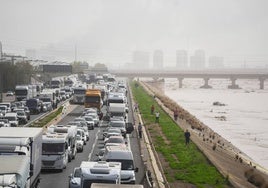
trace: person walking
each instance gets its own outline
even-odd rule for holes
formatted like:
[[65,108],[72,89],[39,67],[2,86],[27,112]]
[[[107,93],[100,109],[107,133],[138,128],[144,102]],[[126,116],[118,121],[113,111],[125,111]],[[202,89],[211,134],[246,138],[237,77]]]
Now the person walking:
[[190,137],[191,135],[189,131],[188,130],[187,128],[184,134],[185,138],[185,144],[188,145],[190,141]]
[[142,138],[142,126],[140,122],[139,121],[138,130],[139,138]]
[[135,103],[134,106],[134,112],[137,112],[138,110],[138,103]]
[[177,121],[178,115],[178,111],[177,107],[174,111],[174,120]]
[[159,123],[160,113],[157,111],[155,114],[155,123]]
[[155,108],[153,104],[151,107],[151,113],[153,116]]

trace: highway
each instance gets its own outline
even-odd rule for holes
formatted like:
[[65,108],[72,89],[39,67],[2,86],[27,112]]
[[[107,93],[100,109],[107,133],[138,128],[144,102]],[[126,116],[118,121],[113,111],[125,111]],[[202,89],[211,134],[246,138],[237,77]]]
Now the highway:
[[[89,131],[89,140],[85,146],[83,152],[77,154],[75,159],[68,163],[67,168],[62,171],[64,172],[52,171],[41,171],[41,177],[40,188],[51,188],[55,187],[60,188],[64,188],[68,187],[69,180],[69,176],[73,171],[75,167],[79,167],[82,161],[88,161],[86,160],[94,161],[98,160],[96,154],[98,154],[101,148],[103,148],[102,132],[105,127],[105,122],[102,122],[100,127],[95,127],[95,129]],[[138,141],[136,131],[132,135],[127,135],[128,143],[130,146],[133,153],[135,167],[138,167],[139,169],[138,173],[136,173],[136,184],[143,184],[143,178],[145,173],[144,166],[141,159],[140,149]],[[77,106],[74,110],[63,118],[58,124],[66,124],[71,121],[82,113],[84,106]],[[132,112],[130,109],[129,114],[129,119],[132,120]]]

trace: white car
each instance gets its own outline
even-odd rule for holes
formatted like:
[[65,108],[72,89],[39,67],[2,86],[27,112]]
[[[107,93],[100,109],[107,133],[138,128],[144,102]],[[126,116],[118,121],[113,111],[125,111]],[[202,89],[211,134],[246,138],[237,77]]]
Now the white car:
[[76,138],[76,144],[77,152],[83,152],[84,141],[83,141],[81,136],[79,135],[77,135]]
[[96,126],[99,126],[99,116],[95,113],[88,113],[86,114],[85,115],[85,116],[89,116],[93,118],[94,122],[95,127]]
[[91,116],[84,116],[84,118],[86,121],[88,128],[89,129],[93,130],[94,128],[95,123],[93,117]]
[[110,146],[118,146],[123,145],[123,146],[127,145],[127,143],[122,136],[110,136],[109,139],[108,139],[104,142],[105,146],[105,147]]
[[0,119],[0,127],[10,127],[10,123],[9,123],[8,119]]

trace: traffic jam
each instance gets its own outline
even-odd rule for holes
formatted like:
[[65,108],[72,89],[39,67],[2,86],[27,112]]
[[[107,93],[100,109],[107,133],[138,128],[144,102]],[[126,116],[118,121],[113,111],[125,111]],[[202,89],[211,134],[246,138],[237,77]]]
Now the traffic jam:
[[[68,187],[73,188],[86,188],[90,187],[113,186],[112,184],[118,184],[124,186],[131,184],[131,186],[143,187],[140,180],[137,180],[136,176],[139,171],[135,161],[137,153],[132,151],[131,142],[130,135],[133,135],[134,127],[131,101],[129,101],[127,85],[126,80],[118,80],[114,77],[110,75],[99,75],[95,77],[94,81],[88,82],[84,82],[78,79],[77,75],[73,75],[66,80],[73,82],[67,82],[63,85],[59,78],[55,79],[35,97],[25,97],[29,91],[29,87],[24,87],[24,92],[21,92],[22,86],[16,87],[14,95],[16,102],[0,104],[0,110],[3,105],[8,108],[2,116],[0,122],[7,123],[1,126],[0,131],[0,161],[7,160],[11,161],[2,165],[6,165],[7,174],[1,172],[0,176],[1,182],[6,186],[11,185],[18,185],[18,187],[46,187],[49,181],[44,181],[52,175],[62,173],[66,175],[65,171],[72,171],[64,178],[68,180]],[[38,128],[28,127],[27,122],[35,115],[41,113],[51,112],[63,105],[63,109],[58,122],[42,128]],[[16,125],[10,121],[9,114],[13,114],[18,123]],[[25,117],[25,122],[21,120],[18,115],[24,109]],[[18,165],[13,161],[21,161],[21,165],[22,169],[17,169]],[[80,157],[86,152],[87,161]],[[28,118],[26,111],[30,114]],[[25,98],[20,96],[23,93]],[[18,174],[17,171],[24,172]],[[16,99],[21,98],[20,102]],[[62,184],[66,185],[66,181]]]

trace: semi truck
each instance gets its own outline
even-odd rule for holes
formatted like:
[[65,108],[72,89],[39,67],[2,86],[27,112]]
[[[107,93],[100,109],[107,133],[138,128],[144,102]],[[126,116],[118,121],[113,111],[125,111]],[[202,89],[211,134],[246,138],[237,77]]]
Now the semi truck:
[[28,88],[30,87],[27,85],[17,85],[15,88],[15,95],[16,101],[20,101],[24,99],[26,100],[30,98],[32,98],[32,88]]
[[84,87],[75,87],[73,90],[73,92],[72,103],[77,104],[84,104],[85,100],[85,98],[86,88]]
[[24,155],[11,155],[6,156],[4,155],[0,155],[0,186],[1,188],[10,187],[15,187],[26,188],[30,187],[28,179],[30,174],[30,163],[29,158]]
[[69,187],[72,188],[90,188],[92,183],[103,183],[116,184],[120,184],[121,182],[120,183],[121,175],[120,177],[121,169],[121,163],[117,162],[108,162],[102,161],[96,162],[86,161],[82,161],[80,167],[74,169],[74,173],[69,176],[70,180],[69,181]]
[[95,107],[96,108],[99,110],[100,110],[103,104],[102,98],[101,95],[101,91],[98,89],[88,89],[86,90],[85,99],[85,108]]
[[[37,187],[40,181],[41,163],[42,139],[42,128],[35,128],[15,127],[17,128],[11,127],[0,127],[0,156],[9,156],[11,160],[11,156],[22,156],[22,158],[26,157],[29,163],[28,168],[24,167],[20,173],[28,174],[27,187]],[[18,169],[23,166],[27,166],[26,159],[20,159],[21,165],[17,165]],[[12,163],[10,163],[10,170],[12,171],[14,167]]]
[[68,134],[66,133],[44,133],[42,137],[42,169],[50,169],[61,170],[61,171],[65,168],[66,168],[68,161]]

